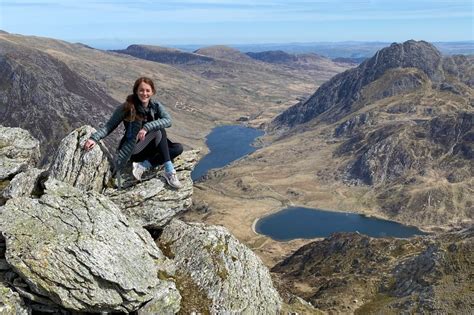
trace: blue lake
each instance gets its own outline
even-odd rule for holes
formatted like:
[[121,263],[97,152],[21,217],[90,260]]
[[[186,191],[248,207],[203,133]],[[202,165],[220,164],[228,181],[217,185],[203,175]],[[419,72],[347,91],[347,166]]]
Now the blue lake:
[[255,151],[257,148],[251,145],[257,137],[263,135],[263,131],[238,125],[231,125],[229,126],[220,126],[213,129],[206,139],[206,143],[210,151],[209,153],[200,160],[191,174],[193,181],[197,180],[206,174],[208,170],[216,168],[221,168],[238,159]]
[[266,235],[277,241],[286,241],[299,238],[307,238],[326,237],[335,232],[357,232],[373,237],[390,237],[407,238],[416,235],[422,235],[426,234],[415,227],[407,226],[391,221],[373,218],[358,214],[328,211],[298,207],[294,207],[285,209],[258,220],[255,227],[256,232],[260,234]]
[[[255,228],[257,232],[279,241],[285,241],[300,238],[307,238],[326,237],[335,232],[357,232],[374,237],[385,237],[390,236],[402,238],[425,234],[415,227],[406,226],[395,222],[368,217],[357,214],[328,211],[298,207],[299,208],[288,208],[263,218],[258,221]],[[192,179],[196,181],[206,174],[208,170],[223,167],[240,158],[255,151],[257,148],[251,145],[257,137],[263,135],[263,131],[238,125],[229,125],[214,128],[205,140],[210,152],[199,161],[191,175]]]

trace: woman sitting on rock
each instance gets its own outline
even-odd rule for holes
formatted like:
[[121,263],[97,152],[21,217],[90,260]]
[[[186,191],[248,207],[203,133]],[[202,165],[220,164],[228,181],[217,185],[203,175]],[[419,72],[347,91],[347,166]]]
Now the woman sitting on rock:
[[142,174],[147,170],[162,164],[164,164],[164,176],[168,184],[173,187],[179,189],[182,185],[177,177],[172,160],[177,156],[182,153],[183,149],[182,145],[178,143],[174,143],[168,140],[165,129],[171,126],[171,118],[161,103],[150,99],[156,92],[153,81],[145,77],[140,77],[135,82],[133,89],[133,94],[128,96],[125,103],[116,109],[112,116],[103,128],[92,134],[90,138],[84,143],[84,148],[87,152],[92,149],[98,141],[104,138],[108,135],[123,121],[126,132],[120,142],[118,150],[117,158],[115,162],[114,174],[120,178],[120,170],[124,167],[128,160],[132,160],[132,174],[137,180],[141,180]]

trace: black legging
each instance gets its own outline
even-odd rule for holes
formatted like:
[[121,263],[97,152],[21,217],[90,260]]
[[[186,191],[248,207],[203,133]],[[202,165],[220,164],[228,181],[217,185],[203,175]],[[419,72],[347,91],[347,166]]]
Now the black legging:
[[131,156],[131,160],[134,162],[139,162],[147,160],[151,163],[153,167],[163,164],[168,161],[171,161],[178,156],[183,152],[183,146],[179,143],[175,143],[169,140],[167,137],[165,129],[160,129],[161,135],[161,139],[157,146],[154,141],[151,141],[143,150],[138,153]]

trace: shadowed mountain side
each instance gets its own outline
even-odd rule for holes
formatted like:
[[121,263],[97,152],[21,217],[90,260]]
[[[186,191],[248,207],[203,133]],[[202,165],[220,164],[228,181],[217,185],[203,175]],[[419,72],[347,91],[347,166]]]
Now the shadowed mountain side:
[[119,103],[111,97],[98,85],[93,81],[80,76],[68,67],[65,63],[46,53],[9,41],[0,41],[0,113],[3,125],[13,127],[20,127],[32,131],[42,144],[42,155],[46,161],[51,155],[52,148],[56,147],[59,141],[69,130],[78,126],[85,122],[96,125],[103,121],[104,117]]
[[473,301],[472,290],[472,267],[474,243],[472,229],[447,233],[436,236],[427,236],[408,239],[375,239],[355,233],[337,233],[321,241],[312,242],[302,247],[272,268],[280,286],[280,290],[301,296],[319,309],[333,313],[377,314],[406,313],[440,313],[467,314],[472,308]]
[[192,53],[181,51],[177,49],[156,46],[146,45],[129,45],[126,49],[122,50],[111,50],[114,52],[126,54],[144,59],[161,63],[169,64],[173,65],[186,64],[190,65],[193,64],[206,64],[208,65],[214,62],[213,58]]

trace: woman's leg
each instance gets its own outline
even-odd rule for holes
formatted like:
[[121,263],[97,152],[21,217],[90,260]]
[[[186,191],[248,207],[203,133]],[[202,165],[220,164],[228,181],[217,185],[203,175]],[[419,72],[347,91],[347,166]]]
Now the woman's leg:
[[182,187],[182,186],[176,174],[171,158],[170,151],[173,153],[173,158],[181,154],[183,150],[182,145],[172,143],[171,150],[168,146],[168,141],[166,133],[163,128],[161,131],[161,138],[156,138],[156,141],[151,141],[143,150],[136,154],[132,155],[132,161],[140,161],[140,163],[133,163],[132,173],[136,179],[140,180],[143,172],[151,167],[155,167],[161,164],[164,164],[165,173],[164,176],[168,184],[173,187],[178,189]]
[[149,160],[154,167],[165,163],[168,161],[172,161],[183,152],[183,146],[179,143],[174,143],[170,141],[167,137],[166,131],[162,128],[161,133],[162,137],[158,145],[158,149],[155,155],[149,159]]

